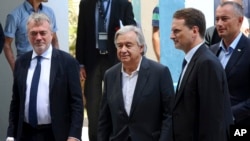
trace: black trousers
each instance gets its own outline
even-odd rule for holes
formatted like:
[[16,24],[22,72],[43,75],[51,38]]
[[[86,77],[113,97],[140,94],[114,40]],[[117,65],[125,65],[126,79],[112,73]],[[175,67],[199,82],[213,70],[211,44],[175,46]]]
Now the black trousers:
[[98,57],[98,61],[93,70],[89,71],[87,71],[87,76],[85,81],[84,94],[86,98],[86,105],[88,120],[88,127],[89,141],[97,141],[97,130],[98,122],[99,110],[101,101],[102,93],[102,84],[105,71],[112,66],[112,64],[109,60],[108,56],[106,55],[99,55]]
[[23,124],[22,135],[20,141],[55,141],[55,139],[53,133],[51,124],[43,125],[39,125],[36,127],[35,128],[30,125],[29,124],[24,122]]

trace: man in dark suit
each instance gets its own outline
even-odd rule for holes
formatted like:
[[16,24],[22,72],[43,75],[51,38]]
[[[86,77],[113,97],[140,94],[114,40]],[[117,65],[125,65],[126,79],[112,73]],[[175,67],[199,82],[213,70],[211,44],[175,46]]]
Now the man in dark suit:
[[9,125],[7,135],[8,136],[7,141],[33,141],[77,141],[81,140],[82,127],[83,121],[83,107],[79,74],[79,63],[72,57],[68,54],[52,47],[51,43],[53,36],[50,20],[46,15],[39,13],[34,13],[29,16],[27,27],[27,31],[30,42],[33,48],[33,50],[19,57],[16,62],[14,72],[13,96],[10,107],[9,120]]
[[[216,26],[212,26],[210,27],[206,30],[205,37],[205,42],[208,47],[210,47],[215,44],[220,42],[221,41],[221,37],[219,35],[217,31]],[[243,33],[247,36],[249,36],[249,22],[247,18],[248,17],[244,17],[243,22],[245,24],[242,24],[241,29],[240,29],[242,33]],[[244,9],[245,5],[244,7],[244,1],[242,0],[220,0],[221,3],[228,1],[232,1],[240,4]],[[247,7],[246,8],[247,10]]]
[[161,65],[144,57],[143,58],[145,43],[141,30],[134,26],[126,26],[117,31],[115,38],[115,42],[117,49],[117,56],[121,62],[106,71],[104,79],[104,93],[101,105],[98,130],[98,141],[172,141],[171,128],[171,116],[174,92],[172,79],[168,68]]
[[213,53],[208,49],[204,43],[204,36],[206,24],[204,14],[199,10],[192,8],[187,8],[176,11],[173,16],[171,40],[173,40],[176,48],[184,51],[185,55],[185,60],[183,66],[183,70],[178,83],[176,92],[175,103],[173,109],[173,135],[175,141],[227,141],[229,134],[229,126],[232,122],[232,112],[231,114],[229,95],[225,73],[219,61]]
[[[216,44],[211,47],[211,50],[217,55],[223,66],[225,70],[227,78],[230,95],[231,102],[231,106],[235,123],[237,125],[243,125],[250,126],[250,70],[249,72],[250,65],[250,61],[249,57],[250,53],[250,39],[245,36],[240,30],[243,19],[243,12],[242,8],[239,4],[232,2],[225,2],[218,7],[216,11],[216,24],[218,33],[222,38],[221,42]],[[226,18],[228,20],[223,20]]]
[[98,115],[100,106],[100,102],[102,94],[102,84],[104,73],[106,70],[118,62],[116,55],[116,48],[114,44],[114,35],[117,30],[123,25],[128,25],[132,24],[135,25],[134,16],[131,3],[126,0],[82,0],[80,3],[80,9],[79,14],[77,34],[76,49],[76,58],[81,65],[80,72],[82,81],[86,79],[84,89],[84,94],[86,98],[86,105],[88,118],[89,128],[89,137],[90,141],[97,141],[97,129]]

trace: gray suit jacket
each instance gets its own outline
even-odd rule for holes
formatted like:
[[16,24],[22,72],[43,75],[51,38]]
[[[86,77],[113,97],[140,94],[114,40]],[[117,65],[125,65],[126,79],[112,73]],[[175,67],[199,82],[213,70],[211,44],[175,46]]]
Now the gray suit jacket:
[[135,89],[131,108],[130,115],[127,114],[124,107],[124,103],[122,89],[122,76],[121,72],[122,64],[120,63],[107,70],[105,74],[104,83],[104,93],[101,106],[101,110],[99,120],[98,137],[98,141],[126,141],[129,136],[132,140],[139,141],[171,141],[171,118],[172,104],[174,92],[172,79],[168,68],[161,65],[153,61],[147,59],[143,57],[138,75],[138,78]]

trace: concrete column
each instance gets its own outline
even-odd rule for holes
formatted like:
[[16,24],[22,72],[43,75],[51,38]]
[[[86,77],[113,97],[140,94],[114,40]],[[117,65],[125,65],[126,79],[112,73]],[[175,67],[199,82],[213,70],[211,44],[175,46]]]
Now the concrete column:
[[184,57],[184,54],[182,50],[179,50],[175,49],[173,42],[170,38],[171,30],[172,19],[173,13],[177,10],[187,7],[191,7],[196,8],[200,10],[204,13],[206,20],[206,26],[209,27],[213,25],[214,21],[214,1],[208,0],[160,0],[160,6],[159,4],[160,14],[160,24],[161,44],[161,55],[160,62],[165,65],[167,65],[170,69],[171,73],[175,86],[177,84],[181,70],[181,64]]
[[160,20],[160,35],[161,53],[160,62],[163,64],[168,66],[170,70],[175,86],[177,84],[181,69],[182,58],[184,57],[184,53],[182,51],[175,49],[173,42],[170,38],[171,31],[172,17],[174,12],[179,9],[184,8],[184,0],[159,0]]
[[135,18],[137,22],[141,22],[141,0],[131,0],[133,6],[133,10]]

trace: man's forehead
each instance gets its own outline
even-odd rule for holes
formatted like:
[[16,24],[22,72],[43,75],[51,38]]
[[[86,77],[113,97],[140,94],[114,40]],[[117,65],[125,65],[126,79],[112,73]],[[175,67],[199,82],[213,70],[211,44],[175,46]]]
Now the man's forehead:
[[172,22],[172,27],[182,27],[184,25],[185,21],[184,19],[178,19],[174,18]]
[[185,20],[182,18],[174,18],[173,21],[173,23],[177,23],[182,24],[180,23],[185,23]]

